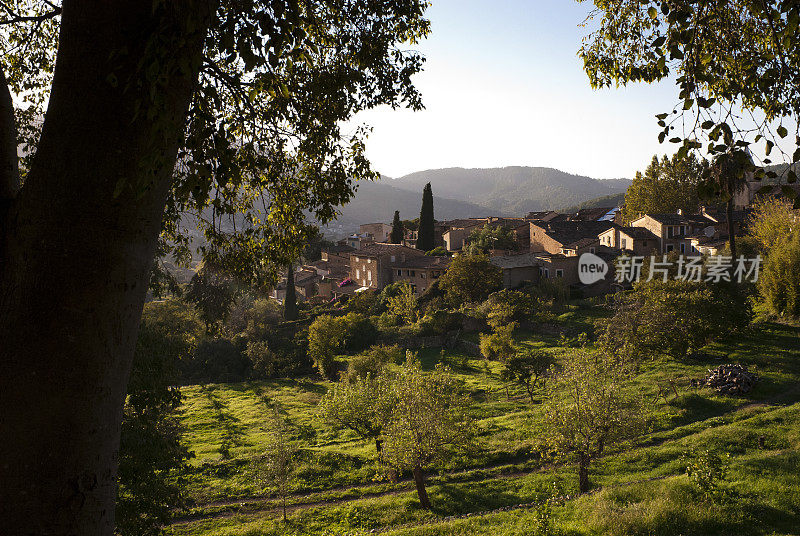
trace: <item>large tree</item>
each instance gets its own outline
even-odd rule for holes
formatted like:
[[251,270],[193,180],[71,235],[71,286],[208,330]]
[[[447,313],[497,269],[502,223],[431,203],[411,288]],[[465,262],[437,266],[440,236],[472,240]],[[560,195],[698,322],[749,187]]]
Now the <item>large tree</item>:
[[[661,130],[658,139],[678,144],[681,154],[704,147],[709,155],[735,155],[739,149],[764,140],[765,156],[760,162],[769,165],[773,149],[786,150],[791,144],[778,142],[789,135],[789,125],[799,134],[797,118],[800,110],[800,31],[800,3],[789,0],[592,0],[596,7],[591,16],[594,29],[579,52],[593,87],[607,87],[635,82],[652,82],[672,77],[677,85],[679,106],[657,116]],[[752,170],[756,179],[776,174],[761,168]],[[786,169],[786,182],[793,182],[797,179],[793,170]],[[799,146],[788,159],[800,162]],[[787,188],[787,196],[794,193]]]
[[[422,66],[421,56],[397,49],[401,42],[414,42],[429,31],[423,16],[426,3],[418,0],[348,2],[279,0],[269,2],[221,0],[79,2],[75,0],[21,0],[1,4],[0,27],[0,268],[0,434],[4,439],[0,479],[0,532],[7,534],[111,534],[114,529],[117,461],[122,410],[142,306],[160,233],[162,243],[185,260],[188,243],[184,222],[198,220],[209,252],[238,269],[238,275],[268,280],[300,252],[308,213],[325,223],[352,194],[355,179],[375,177],[364,155],[364,131],[344,137],[339,126],[360,110],[384,104],[420,107],[420,97],[409,80]],[[17,165],[18,142],[25,142],[22,166]]]
[[431,184],[427,183],[424,188],[423,193],[419,224],[418,237],[416,245],[417,249],[428,251],[432,250],[435,246],[434,241],[434,223],[435,225],[433,198]]
[[655,155],[643,174],[638,172],[626,192],[622,213],[626,222],[630,222],[643,214],[674,213],[681,209],[684,213],[695,213],[699,207],[698,187],[703,176],[703,165],[693,154],[681,158],[675,154],[671,159],[665,155],[660,159]]

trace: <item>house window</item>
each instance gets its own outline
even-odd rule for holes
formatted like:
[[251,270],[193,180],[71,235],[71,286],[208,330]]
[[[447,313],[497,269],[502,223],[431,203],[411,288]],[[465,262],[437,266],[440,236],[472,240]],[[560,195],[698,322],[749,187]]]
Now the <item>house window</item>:
[[399,270],[398,268],[397,272],[397,276],[402,276],[402,270]]
[[420,276],[422,279],[426,279],[427,277],[425,272],[421,272]]
[[667,227],[667,238],[673,238],[674,234],[674,230],[672,226],[668,226],[670,227]]
[[666,252],[672,252],[674,249],[674,245],[672,244],[667,244],[666,248]]
[[595,247],[590,247],[590,253],[594,254],[595,252]]
[[621,238],[621,247],[622,249],[626,249],[627,247],[627,239],[623,238]]
[[410,271],[410,276],[413,276],[411,277],[415,276],[415,271],[413,270]]
[[643,241],[642,242],[642,246],[645,247],[647,246],[647,241],[645,240]]
[[560,278],[563,277],[563,270],[561,269],[557,269],[556,272],[556,277]]
[[371,284],[372,278],[372,272],[370,271],[368,272],[367,273],[367,277]]
[[356,277],[357,279],[361,277],[360,269],[357,269],[356,272]]
[[391,257],[391,262],[395,262],[396,258],[393,254]]
[[685,253],[685,245],[686,244],[682,243],[680,245],[680,251],[681,253]]

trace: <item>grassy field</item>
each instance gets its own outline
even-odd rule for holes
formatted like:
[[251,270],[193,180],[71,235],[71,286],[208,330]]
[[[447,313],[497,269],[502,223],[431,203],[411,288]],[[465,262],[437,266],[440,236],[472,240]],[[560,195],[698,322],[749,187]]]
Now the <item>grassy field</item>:
[[[444,357],[469,390],[478,427],[479,452],[428,475],[433,511],[421,510],[411,481],[386,482],[375,460],[375,445],[327,428],[315,418],[315,405],[326,389],[326,383],[314,378],[186,387],[183,417],[188,447],[196,454],[187,487],[194,506],[168,530],[174,535],[359,534],[374,531],[400,535],[459,534],[504,535],[545,534],[550,524],[558,534],[678,535],[800,534],[800,336],[800,328],[764,321],[755,325],[747,335],[706,348],[713,358],[705,362],[657,360],[643,364],[631,388],[643,390],[653,406],[649,433],[608,453],[591,467],[592,493],[578,497],[575,468],[570,459],[541,459],[538,450],[542,435],[540,399],[531,403],[522,387],[508,386],[499,380],[501,365],[448,352]],[[280,521],[277,503],[258,482],[259,458],[264,449],[270,408],[277,404],[295,428],[295,440],[302,449],[300,470],[293,486],[288,524]],[[690,448],[711,450],[730,455],[726,493],[715,500],[703,500],[683,472],[681,457]],[[757,371],[760,381],[749,397],[721,397],[710,390],[690,387],[689,378],[700,378],[708,368],[726,362],[739,362]],[[591,330],[592,320],[602,314],[601,309],[573,306],[553,323],[570,334]],[[559,356],[563,339],[552,325],[542,331],[519,333],[520,344],[545,348]],[[431,368],[443,357],[438,349],[419,353],[425,367]],[[559,499],[549,508],[534,506],[553,494]]]

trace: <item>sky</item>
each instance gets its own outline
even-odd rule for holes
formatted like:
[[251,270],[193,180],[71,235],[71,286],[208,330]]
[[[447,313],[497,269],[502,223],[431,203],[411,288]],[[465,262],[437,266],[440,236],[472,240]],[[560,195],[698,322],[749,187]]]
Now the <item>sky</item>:
[[659,143],[656,114],[672,110],[677,100],[678,89],[669,81],[653,85],[639,84],[620,89],[592,90],[577,53],[588,28],[580,27],[592,7],[591,2],[579,4],[574,0],[433,0],[427,13],[432,25],[432,34],[415,48],[426,56],[425,71],[414,78],[415,85],[422,91],[425,111],[379,109],[362,112],[355,117],[355,124],[368,124],[373,128],[366,150],[376,170],[393,178],[416,171],[446,167],[466,167],[543,166],[597,178],[632,178],[637,170],[644,170],[654,154],[672,154],[677,147]]

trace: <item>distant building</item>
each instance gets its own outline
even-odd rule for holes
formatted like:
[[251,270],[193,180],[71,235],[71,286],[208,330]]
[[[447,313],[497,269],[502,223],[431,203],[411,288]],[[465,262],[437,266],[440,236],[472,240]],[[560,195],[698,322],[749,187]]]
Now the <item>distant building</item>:
[[661,251],[661,244],[659,238],[649,229],[645,227],[632,227],[615,225],[599,235],[599,241],[601,245],[611,248],[617,248],[631,255],[644,256]]
[[372,238],[373,242],[385,243],[389,241],[392,229],[392,225],[381,223],[370,223],[368,224],[361,224],[359,227],[359,235]]
[[530,252],[546,252],[552,254],[561,254],[565,247],[569,249],[574,244],[586,238],[597,239],[598,235],[612,227],[614,223],[607,221],[553,221],[549,222],[530,222]]
[[379,290],[393,282],[392,266],[397,263],[403,263],[414,257],[424,256],[424,252],[403,245],[383,243],[374,243],[350,254],[350,278],[360,286]]
[[436,280],[445,273],[452,261],[449,257],[423,255],[419,256],[409,257],[405,260],[391,263],[392,275],[392,282],[408,282],[418,297]]
[[524,253],[520,254],[512,255],[492,256],[488,261],[502,270],[503,289],[515,289],[529,283],[538,283],[540,278],[540,271],[541,263],[535,255],[530,253]]

